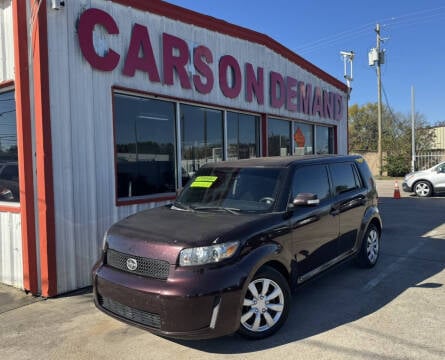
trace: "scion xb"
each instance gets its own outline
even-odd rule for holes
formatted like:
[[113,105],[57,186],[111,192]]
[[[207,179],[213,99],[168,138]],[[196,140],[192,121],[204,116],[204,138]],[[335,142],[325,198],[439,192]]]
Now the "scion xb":
[[293,290],[299,285],[341,262],[353,257],[361,267],[372,267],[378,262],[382,225],[377,204],[377,193],[374,180],[364,159],[359,156],[300,156],[249,159],[208,164],[200,168],[172,204],[140,212],[116,223],[105,233],[103,251],[92,272],[95,304],[99,309],[113,317],[163,336],[187,339],[199,339],[216,337],[238,332],[247,338],[260,339],[275,333],[285,321],[290,309]]

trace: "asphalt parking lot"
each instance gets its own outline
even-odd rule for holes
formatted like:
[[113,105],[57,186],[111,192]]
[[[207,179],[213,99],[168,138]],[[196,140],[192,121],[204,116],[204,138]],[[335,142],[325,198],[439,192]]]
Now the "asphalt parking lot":
[[294,296],[288,321],[277,335],[262,341],[247,341],[236,335],[205,341],[176,341],[162,338],[112,319],[95,309],[90,292],[86,291],[68,296],[45,300],[31,297],[15,289],[0,285],[0,359],[270,359],[445,359],[445,196],[422,199],[401,192],[401,199],[393,199],[394,181],[377,181],[380,195],[380,207],[384,224],[381,258],[377,266],[370,270],[357,269],[353,263],[345,263],[316,280],[304,285]]

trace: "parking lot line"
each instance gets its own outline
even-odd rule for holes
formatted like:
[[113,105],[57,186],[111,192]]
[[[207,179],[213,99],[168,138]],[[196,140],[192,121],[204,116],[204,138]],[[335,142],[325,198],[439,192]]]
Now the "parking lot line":
[[405,254],[399,257],[399,259],[394,262],[383,271],[376,277],[371,280],[364,285],[361,290],[364,292],[367,292],[371,290],[375,287],[383,280],[390,275],[396,272],[400,267],[403,262],[407,260],[407,258],[415,253],[425,244],[425,239],[424,241],[420,241],[417,245],[408,250]]

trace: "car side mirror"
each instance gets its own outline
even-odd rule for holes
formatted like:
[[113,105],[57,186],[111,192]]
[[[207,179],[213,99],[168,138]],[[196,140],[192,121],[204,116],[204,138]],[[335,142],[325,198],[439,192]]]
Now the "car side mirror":
[[317,194],[309,193],[299,193],[293,200],[289,205],[288,208],[290,210],[294,209],[295,207],[302,206],[315,206],[319,204],[321,202],[318,198]]

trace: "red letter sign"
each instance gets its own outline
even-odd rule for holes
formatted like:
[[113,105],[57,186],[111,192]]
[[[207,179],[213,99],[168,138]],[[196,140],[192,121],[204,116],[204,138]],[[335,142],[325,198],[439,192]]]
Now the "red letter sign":
[[[190,89],[191,85],[186,68],[186,66],[189,61],[189,55],[187,43],[183,40],[177,37],[164,33],[163,36],[163,60],[164,84],[173,85],[174,81],[174,70],[175,68],[179,77],[182,88]],[[178,52],[178,56],[174,56],[173,52],[175,48]]]
[[193,78],[194,85],[197,91],[203,94],[211,93],[209,92],[213,89],[214,79],[212,71],[208,64],[213,63],[213,57],[211,51],[207,47],[203,46],[199,46],[194,49],[194,67],[203,77],[207,79],[207,83],[204,83],[199,75],[194,75]]
[[[236,98],[239,94],[241,90],[241,70],[239,65],[236,59],[230,55],[226,55],[221,57],[219,65],[219,81],[221,90],[224,95],[229,98]],[[227,72],[230,67],[233,81],[232,87],[229,86],[227,76]]]
[[257,99],[257,103],[261,105],[264,103],[264,79],[263,72],[264,74],[263,68],[259,67],[257,69],[257,77],[255,77],[255,73],[252,64],[246,62],[246,100],[251,103],[253,99],[253,93],[255,93]]
[[286,95],[286,108],[290,111],[297,111],[297,106],[296,102],[291,101],[294,99],[297,99],[297,95],[298,95],[296,87],[298,83],[296,79],[288,76],[286,79],[286,90],[287,88]]
[[90,64],[94,68],[104,71],[111,71],[115,69],[118,63],[120,58],[119,54],[110,49],[108,51],[104,56],[99,56],[94,48],[93,39],[93,32],[96,25],[100,25],[104,27],[109,34],[119,34],[119,30],[113,18],[105,12],[98,9],[92,8],[83,12],[79,19],[78,26],[78,30],[79,44],[84,57]]
[[[132,36],[123,71],[123,74],[129,76],[134,76],[136,70],[140,70],[144,72],[148,73],[150,81],[155,82],[160,82],[160,77],[157,68],[149,36],[148,29],[145,27],[136,23],[133,27]],[[142,50],[142,57],[139,57],[140,50]]]
[[271,102],[271,106],[275,108],[281,108],[283,105],[285,101],[285,87],[284,80],[281,74],[271,71],[270,74],[270,90]]

